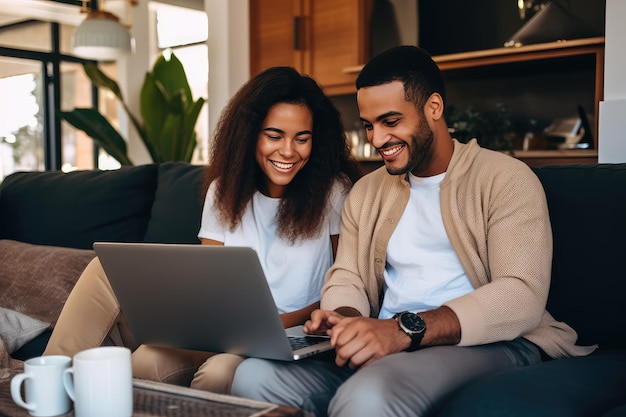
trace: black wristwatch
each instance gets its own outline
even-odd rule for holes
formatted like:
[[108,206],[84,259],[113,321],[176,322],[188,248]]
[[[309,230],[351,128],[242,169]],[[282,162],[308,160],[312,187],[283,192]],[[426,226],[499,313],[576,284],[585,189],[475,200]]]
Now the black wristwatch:
[[419,349],[422,340],[426,330],[426,326],[422,317],[417,314],[407,311],[395,314],[393,317],[398,322],[399,328],[411,338],[411,343],[409,347],[406,351],[411,352]]

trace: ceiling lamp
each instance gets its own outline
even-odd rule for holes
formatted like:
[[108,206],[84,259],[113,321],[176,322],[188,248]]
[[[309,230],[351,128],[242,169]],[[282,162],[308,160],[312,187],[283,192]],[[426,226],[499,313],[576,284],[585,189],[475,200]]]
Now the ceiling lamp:
[[[87,7],[87,0],[83,0],[83,4],[81,9],[81,13],[87,13],[87,17],[83,22],[76,30],[72,38],[72,50],[74,55],[82,58],[100,61],[113,61],[133,52],[134,48],[134,40],[129,32],[130,22],[125,25],[121,23],[116,15],[103,9],[97,10],[93,10]],[[127,14],[130,16],[130,6],[137,4],[137,0],[127,0],[129,5]]]

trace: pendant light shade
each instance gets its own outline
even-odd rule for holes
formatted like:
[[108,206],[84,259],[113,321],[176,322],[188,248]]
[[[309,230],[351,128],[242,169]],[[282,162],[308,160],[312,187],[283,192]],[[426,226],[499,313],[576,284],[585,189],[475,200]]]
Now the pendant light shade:
[[99,11],[89,11],[87,17],[80,26],[76,29],[72,38],[72,50],[74,55],[82,58],[100,61],[113,61],[131,53],[134,51],[134,40],[130,34],[126,26],[120,23],[118,17],[107,11],[101,10]]

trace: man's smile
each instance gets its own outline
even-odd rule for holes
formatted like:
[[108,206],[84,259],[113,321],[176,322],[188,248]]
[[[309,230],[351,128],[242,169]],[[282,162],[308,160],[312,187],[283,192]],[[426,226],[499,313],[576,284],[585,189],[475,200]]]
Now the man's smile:
[[382,156],[386,159],[391,158],[397,154],[404,149],[406,145],[402,144],[403,145],[395,145],[388,147],[381,148],[378,150],[381,155]]

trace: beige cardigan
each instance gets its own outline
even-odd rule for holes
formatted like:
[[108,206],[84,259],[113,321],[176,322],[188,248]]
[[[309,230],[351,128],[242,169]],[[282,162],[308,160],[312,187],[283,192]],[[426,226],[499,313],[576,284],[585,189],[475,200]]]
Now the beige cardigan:
[[[455,140],[453,156],[441,185],[441,209],[445,230],[475,291],[444,303],[455,312],[461,324],[462,334],[459,346],[469,346],[513,339],[522,336],[538,345],[551,357],[580,356],[592,352],[595,347],[574,346],[578,335],[567,324],[555,321],[545,309],[550,283],[552,251],[552,236],[545,194],[538,178],[523,162],[500,153],[480,148],[475,141],[463,145]],[[363,316],[378,317],[383,291],[387,244],[404,211],[409,198],[409,184],[405,175],[389,175],[383,167],[362,178],[354,185],[343,207],[340,240],[336,261],[329,271],[322,292],[322,309],[332,310],[345,306],[356,308]]]

